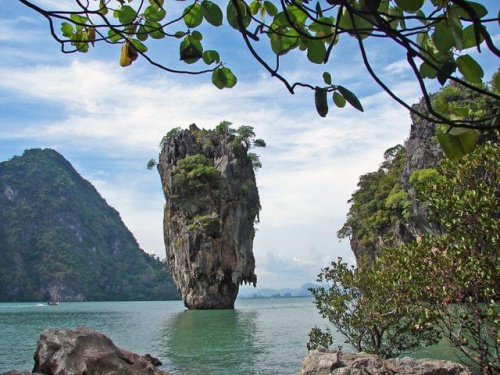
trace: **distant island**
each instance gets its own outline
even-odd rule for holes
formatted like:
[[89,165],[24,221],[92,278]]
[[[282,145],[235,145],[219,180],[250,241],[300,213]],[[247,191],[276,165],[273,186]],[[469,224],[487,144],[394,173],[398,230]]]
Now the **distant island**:
[[162,300],[179,298],[166,263],[143,251],[132,234],[123,223],[118,212],[107,204],[90,182],[82,178],[64,157],[52,149],[30,149],[21,156],[14,156],[11,160],[0,163],[0,302],[45,301]]
[[299,288],[281,288],[283,289],[260,288],[244,289],[240,291],[238,298],[241,299],[255,299],[278,298],[293,298],[312,297],[312,293],[308,290],[313,287],[317,287],[316,284],[309,283],[305,283]]

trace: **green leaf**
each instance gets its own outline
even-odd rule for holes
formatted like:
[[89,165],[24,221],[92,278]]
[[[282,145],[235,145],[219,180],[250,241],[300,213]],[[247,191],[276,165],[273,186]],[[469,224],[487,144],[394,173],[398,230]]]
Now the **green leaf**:
[[331,81],[332,82],[330,73],[326,72],[324,72],[323,75],[324,82],[328,85],[331,85]]
[[349,90],[344,87],[339,85],[337,88],[340,94],[346,99],[349,104],[358,110],[362,112],[364,112],[362,105],[356,95]]
[[432,35],[432,39],[437,49],[441,52],[447,52],[455,45],[453,36],[445,19],[443,19],[436,24],[434,31]]
[[315,106],[318,113],[321,117],[326,117],[328,110],[327,93],[327,89],[319,87],[315,87]]
[[136,35],[138,40],[143,41],[147,40],[148,36],[148,33],[144,25],[140,25],[137,31]]
[[442,85],[444,85],[449,77],[455,72],[457,67],[456,63],[453,59],[445,62],[439,67],[440,71],[438,71],[437,76],[438,82]]
[[324,61],[326,53],[326,48],[324,44],[321,40],[313,39],[311,39],[308,44],[307,54],[307,58],[312,62],[318,64],[322,64]]
[[259,11],[262,5],[261,1],[255,0],[254,0],[250,3],[249,7],[252,15],[256,15]]
[[439,128],[436,134],[438,140],[445,154],[449,159],[453,161],[457,161],[467,154],[472,152],[475,148],[477,143],[477,133],[473,130],[468,130],[459,135],[451,135],[445,131],[446,127],[444,128]]
[[246,3],[241,0],[237,0],[237,5],[238,9],[236,9],[232,1],[229,0],[226,13],[227,20],[231,27],[238,30],[240,29],[239,21],[238,18],[240,18],[244,29],[248,27],[251,22],[251,13],[250,9]]
[[[462,48],[465,49],[471,48],[476,46],[477,45],[476,36],[474,28],[474,25],[471,24],[463,29],[463,33]],[[484,40],[484,37],[480,34],[479,35],[481,44]]]
[[459,50],[462,50],[463,30],[463,28],[459,17],[457,13],[452,6],[448,10],[447,14],[449,23],[450,24],[455,47]]
[[[481,18],[485,17],[488,13],[488,11],[485,6],[479,3],[471,1],[466,1],[467,4],[472,7],[472,8],[478,17]],[[452,7],[457,12],[458,16],[468,20],[472,19],[468,12],[463,8],[462,7],[455,4],[453,4]]]
[[226,76],[222,70],[222,68],[216,68],[212,73],[212,82],[217,88],[221,89],[225,88],[227,83],[227,79]]
[[273,17],[278,13],[278,9],[274,4],[269,1],[265,0],[263,4],[266,11],[269,16]]
[[232,88],[237,83],[237,79],[236,78],[231,71],[231,70],[225,67],[221,67],[214,70],[212,74],[212,82],[216,87],[220,89],[227,88]]
[[204,52],[203,53],[203,61],[208,65],[212,64],[214,62],[219,63],[220,61],[220,57],[218,52],[214,50],[208,50]]
[[223,21],[223,15],[222,11],[218,5],[210,1],[206,0],[204,0],[201,4],[204,18],[212,25],[217,27],[222,25]]
[[135,49],[140,52],[144,53],[147,52],[148,48],[140,41],[136,39],[131,39],[130,41]]
[[196,30],[191,33],[191,37],[199,41],[203,40],[203,35],[198,31]]
[[422,78],[428,78],[433,79],[437,77],[437,73],[439,73],[426,62],[425,62],[420,65],[419,71]]
[[184,22],[188,28],[194,28],[198,26],[202,23],[203,19],[203,12],[201,4],[197,3],[195,3],[188,6],[184,9],[183,18]]
[[161,39],[165,37],[165,34],[164,34],[162,25],[158,22],[149,20],[146,20],[144,24],[145,29],[153,39]]
[[130,24],[135,20],[136,16],[136,11],[131,7],[127,5],[124,5],[119,11],[119,15],[118,19],[122,25],[126,25]]
[[165,10],[154,5],[152,5],[147,7],[144,13],[144,15],[147,19],[158,22],[162,21],[166,16],[166,10]]
[[68,38],[70,38],[73,36],[74,32],[73,26],[70,24],[66,22],[63,22],[61,25],[61,30],[64,36]]
[[174,35],[175,38],[180,38],[178,39],[182,38],[187,35],[187,33],[183,31],[177,31]]
[[180,59],[186,63],[191,64],[197,62],[202,56],[203,52],[203,48],[200,42],[194,38],[188,35],[183,40],[180,45]]
[[484,72],[480,65],[469,55],[463,55],[458,57],[456,61],[457,61],[458,68],[460,72],[468,82],[478,84],[482,83],[482,79],[484,76]]
[[333,96],[333,100],[336,106],[340,108],[344,108],[346,104],[346,99],[341,95],[338,92],[334,92]]
[[418,11],[423,5],[424,4],[424,0],[395,0],[398,7],[402,9],[404,11],[410,13],[414,13]]

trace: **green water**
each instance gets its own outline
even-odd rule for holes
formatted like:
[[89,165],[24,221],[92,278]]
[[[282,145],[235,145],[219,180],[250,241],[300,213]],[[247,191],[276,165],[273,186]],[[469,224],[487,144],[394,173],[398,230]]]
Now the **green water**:
[[[291,298],[289,299],[237,300],[235,310],[197,311],[186,311],[181,301],[155,302],[104,302],[62,303],[58,306],[48,306],[40,304],[0,304],[0,373],[13,369],[31,370],[33,366],[32,358],[40,332],[46,327],[71,329],[80,326],[86,326],[108,335],[119,347],[141,354],[149,353],[163,361],[161,368],[177,375],[214,374],[297,374],[302,360],[306,353],[306,345],[309,330],[316,325],[323,328],[328,325],[318,314],[310,298]],[[449,357],[446,346],[423,350],[418,356],[425,357]],[[337,337],[334,346],[343,345],[344,350],[350,350],[341,337]]]
[[307,334],[314,325],[327,326],[318,314],[310,298],[291,299],[237,300],[235,310],[201,311],[186,311],[181,301],[155,302],[106,302],[62,303],[58,306],[49,306],[38,304],[0,304],[0,373],[13,369],[31,370],[33,365],[32,358],[40,332],[46,327],[73,328],[84,325],[108,335],[120,347],[141,354],[150,353],[160,359],[164,364],[161,368],[178,375],[191,374],[296,374],[306,350]]

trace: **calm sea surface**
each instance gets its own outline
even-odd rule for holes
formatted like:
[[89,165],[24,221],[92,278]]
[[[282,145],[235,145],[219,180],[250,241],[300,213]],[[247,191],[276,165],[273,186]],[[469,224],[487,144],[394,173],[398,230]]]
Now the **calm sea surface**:
[[[285,298],[281,299],[237,300],[235,310],[197,311],[186,311],[181,301],[151,302],[100,302],[62,303],[58,306],[50,306],[34,303],[0,303],[0,373],[13,369],[31,370],[33,366],[33,355],[38,337],[44,327],[72,329],[78,326],[87,326],[109,336],[118,347],[140,354],[149,353],[163,361],[161,368],[177,375],[213,374],[296,374],[307,351],[308,332],[316,325],[325,329],[328,325],[318,314],[311,298]],[[436,349],[427,350],[419,355],[436,356]],[[343,345],[345,351],[349,349],[340,336],[335,345]]]

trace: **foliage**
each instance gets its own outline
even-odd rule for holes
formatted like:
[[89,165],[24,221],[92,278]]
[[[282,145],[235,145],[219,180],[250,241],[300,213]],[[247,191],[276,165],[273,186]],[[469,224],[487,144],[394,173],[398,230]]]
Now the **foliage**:
[[367,253],[375,257],[380,239],[389,244],[392,237],[388,231],[395,223],[404,219],[408,215],[409,203],[406,193],[398,182],[398,179],[403,167],[406,155],[404,146],[398,145],[384,152],[384,160],[378,171],[366,174],[360,177],[358,184],[358,189],[352,196],[349,202],[352,203],[345,223],[337,234],[339,238],[349,238],[353,244],[360,249],[362,253]]
[[78,298],[79,295],[88,300],[154,300],[173,299],[178,297],[166,264],[141,250],[131,232],[126,228],[117,212],[109,206],[90,183],[82,178],[64,158],[53,150],[34,149],[25,151],[24,155],[0,164],[0,192],[9,191],[10,195],[0,194],[0,301],[43,301],[49,299],[49,288],[61,289],[68,298]]
[[[359,268],[350,267],[339,258],[337,262],[332,262],[331,266],[322,270],[317,279],[323,286],[310,289],[315,298],[315,304],[322,316],[330,321],[334,326],[356,350],[376,354],[385,358],[391,358],[413,350],[421,346],[437,343],[439,337],[436,327],[430,323],[426,314],[426,310],[415,304],[408,304],[407,300],[394,293],[392,285],[386,282],[385,270],[378,262],[372,265]],[[318,332],[311,332],[309,336],[320,337]]]
[[319,347],[329,348],[333,343],[333,339],[329,329],[327,328],[325,332],[319,328],[315,326],[316,327],[312,328],[308,335],[309,337],[309,341],[307,344],[307,350],[314,350]]
[[418,199],[426,203],[431,218],[445,228],[445,234],[437,238],[425,236],[419,241],[394,249],[384,249],[379,262],[391,266],[394,272],[386,274],[387,280],[392,280],[395,294],[407,299],[409,303],[416,303],[426,307],[438,323],[443,335],[471,361],[477,364],[484,373],[492,374],[500,372],[500,318],[498,305],[500,297],[500,224],[500,163],[498,159],[500,148],[498,143],[487,142],[471,154],[465,156],[459,164],[445,159],[437,171],[424,171],[412,178],[413,183],[417,182]]
[[[281,62],[288,54],[292,60],[302,53],[311,65],[327,65],[332,55],[351,38],[357,45],[366,69],[376,83],[410,111],[415,112],[432,122],[471,128],[485,128],[481,123],[469,118],[454,119],[443,114],[432,105],[427,89],[430,80],[436,80],[442,85],[449,80],[459,82],[484,96],[500,99],[499,94],[482,88],[484,71],[474,57],[477,52],[500,57],[500,53],[486,27],[499,21],[495,12],[491,15],[482,4],[468,0],[438,1],[426,2],[422,0],[346,0],[318,2],[314,7],[306,0],[264,1],[226,0],[225,15],[219,4],[208,0],[191,0],[180,12],[176,12],[176,2],[161,0],[138,1],[106,0],[87,2],[76,0],[76,8],[67,5],[62,9],[53,11],[44,9],[28,0],[18,0],[23,4],[38,12],[49,21],[52,35],[62,46],[63,53],[87,52],[91,46],[105,43],[121,46],[120,59],[121,66],[130,66],[139,56],[163,70],[173,73],[196,74],[209,73],[215,86],[220,89],[233,87],[238,79],[222,60],[219,52],[207,47],[203,32],[215,33],[210,27],[219,27],[226,22],[241,35],[248,50],[264,69],[283,83],[292,94],[300,87],[314,91],[315,106],[322,117],[327,115],[329,101],[339,108],[348,103],[362,112],[363,108],[355,94],[341,84],[334,84],[329,71],[322,73],[323,83],[320,87],[316,82],[290,82],[280,71]],[[372,39],[385,40],[399,48],[420,87],[429,113],[419,112],[401,99],[377,74],[371,64],[368,48]],[[198,70],[186,70],[170,67],[152,57],[156,55],[151,49],[169,45],[168,41],[157,43],[161,39],[178,40],[180,60],[190,66],[198,62],[206,64]]]
[[188,155],[179,161],[173,173],[173,182],[177,193],[182,196],[188,196],[193,193],[199,194],[201,191],[210,192],[217,189],[219,184],[220,174],[217,169],[213,166],[208,158],[201,154],[195,154],[193,155]]

